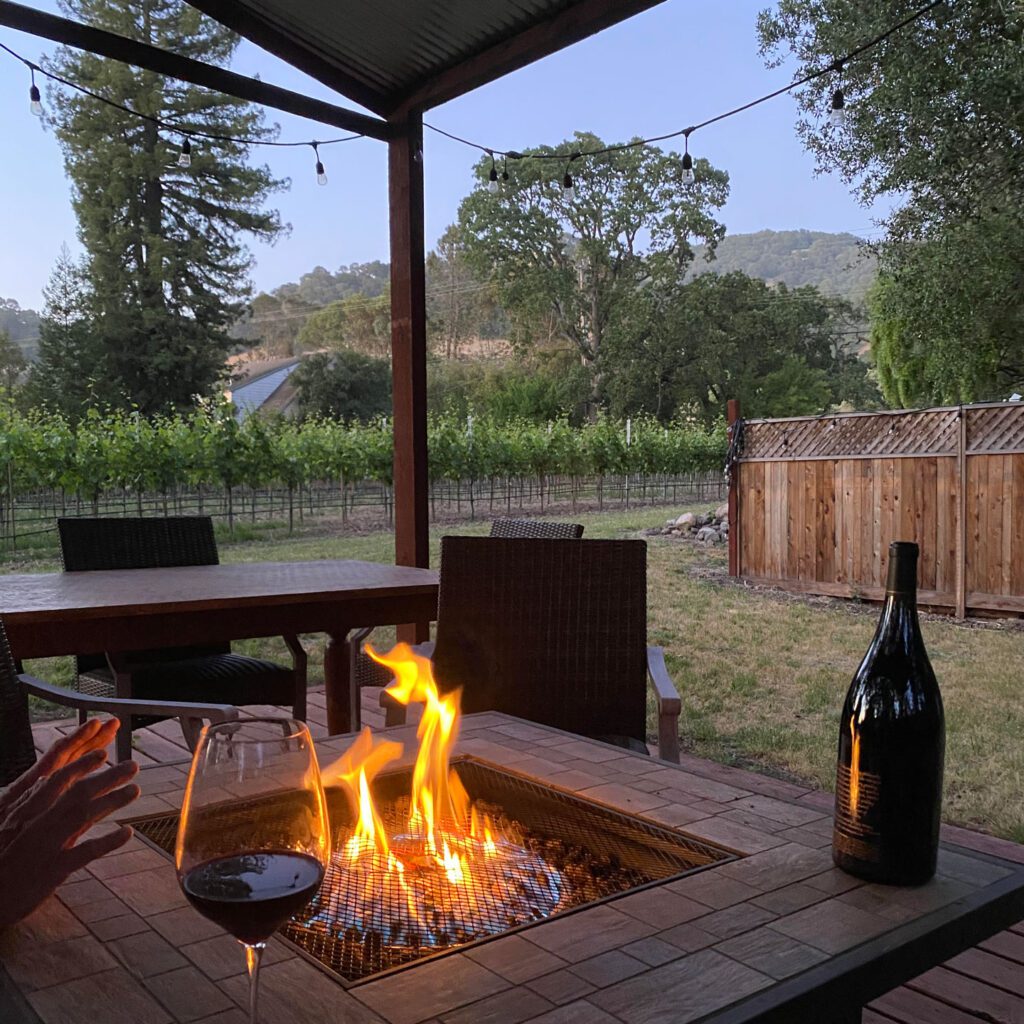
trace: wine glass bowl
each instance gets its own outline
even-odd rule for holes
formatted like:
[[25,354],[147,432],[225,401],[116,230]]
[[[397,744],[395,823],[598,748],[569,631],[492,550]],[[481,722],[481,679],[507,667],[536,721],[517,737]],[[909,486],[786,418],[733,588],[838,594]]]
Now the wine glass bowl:
[[180,887],[193,907],[236,937],[244,945],[250,978],[250,1021],[255,1024],[258,965],[264,946],[275,930],[310,901],[320,886],[331,855],[331,840],[326,805],[313,743],[305,723],[285,718],[253,718],[207,726],[202,732],[194,754],[185,793],[175,847],[175,861]]

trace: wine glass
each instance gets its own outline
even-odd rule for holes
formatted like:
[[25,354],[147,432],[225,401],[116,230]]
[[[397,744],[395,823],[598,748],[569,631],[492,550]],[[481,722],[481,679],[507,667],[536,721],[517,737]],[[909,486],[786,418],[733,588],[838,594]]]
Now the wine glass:
[[195,749],[181,811],[174,855],[179,882],[186,897],[196,910],[234,935],[244,947],[250,985],[250,1024],[257,1023],[258,970],[263,950],[272,933],[311,900],[321,884],[331,853],[329,824],[318,764],[310,733],[304,723],[286,718],[254,718],[205,726]]

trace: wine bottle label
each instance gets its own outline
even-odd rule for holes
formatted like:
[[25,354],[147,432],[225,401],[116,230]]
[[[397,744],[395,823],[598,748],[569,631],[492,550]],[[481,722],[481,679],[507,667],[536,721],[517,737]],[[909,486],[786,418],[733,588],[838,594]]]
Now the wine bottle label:
[[881,855],[880,835],[874,821],[880,788],[880,777],[876,774],[838,764],[837,771],[836,809],[834,827],[834,845],[845,854],[862,861],[877,861]]

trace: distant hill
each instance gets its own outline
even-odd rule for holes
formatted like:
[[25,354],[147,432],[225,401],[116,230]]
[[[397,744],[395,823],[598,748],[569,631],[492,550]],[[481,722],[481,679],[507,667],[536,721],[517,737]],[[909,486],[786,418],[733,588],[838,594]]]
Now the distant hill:
[[717,247],[715,259],[709,262],[704,259],[704,247],[697,247],[697,257],[688,275],[692,277],[705,272],[726,273],[737,270],[773,283],[782,282],[791,287],[814,285],[827,294],[841,296],[859,305],[875,278],[876,266],[874,258],[863,252],[858,237],[848,233],[830,233],[805,230],[783,231],[765,231],[727,235]]
[[34,360],[37,354],[40,316],[36,311],[29,309],[22,309],[17,300],[0,298],[0,332],[6,331],[12,340],[18,344],[27,359]]

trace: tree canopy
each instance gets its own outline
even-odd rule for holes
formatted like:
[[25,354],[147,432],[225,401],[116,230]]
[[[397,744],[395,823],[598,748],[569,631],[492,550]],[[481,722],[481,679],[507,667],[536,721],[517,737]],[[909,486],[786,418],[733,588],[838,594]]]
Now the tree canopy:
[[300,409],[304,417],[322,417],[349,422],[368,422],[374,418],[389,415],[391,411],[391,373],[388,361],[352,351],[344,351],[336,353],[317,353],[306,358],[290,377],[298,389]]
[[[561,187],[565,166],[544,155],[603,148],[606,144],[595,135],[580,132],[556,146],[541,146],[526,150],[497,192],[477,187],[463,201],[458,214],[468,256],[481,276],[490,276],[513,328],[512,339],[534,336],[547,325],[575,348],[598,384],[604,339],[636,291],[659,277],[680,278],[693,259],[693,244],[715,245],[726,231],[714,215],[728,197],[728,176],[702,159],[695,161],[696,183],[686,187],[682,182],[681,156],[650,146],[623,149],[569,163],[575,190],[570,198]],[[486,155],[474,169],[479,182],[486,183],[492,166]]]
[[667,423],[680,412],[697,411],[708,423],[722,417],[728,398],[739,398],[746,416],[783,416],[820,413],[845,399],[868,406],[873,389],[867,378],[867,368],[848,344],[853,308],[842,300],[824,296],[810,286],[791,290],[733,272],[722,275],[706,273],[683,285],[648,289],[635,295],[629,313],[609,337],[604,388],[613,415],[645,411]]
[[[898,195],[903,202],[887,222],[887,237],[876,246],[884,279],[871,304],[877,321],[872,344],[887,399],[898,404],[961,401],[995,397],[1022,381],[1024,335],[1018,328],[1024,314],[1024,146],[1024,5],[994,0],[942,4],[833,74],[816,79],[798,94],[800,134],[823,170],[838,170],[866,203],[884,195]],[[804,71],[825,67],[912,12],[913,3],[865,4],[857,0],[783,0],[759,17],[761,47],[773,65],[793,54]],[[844,127],[825,123],[831,92],[842,85],[847,111]]]

